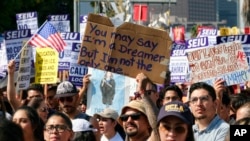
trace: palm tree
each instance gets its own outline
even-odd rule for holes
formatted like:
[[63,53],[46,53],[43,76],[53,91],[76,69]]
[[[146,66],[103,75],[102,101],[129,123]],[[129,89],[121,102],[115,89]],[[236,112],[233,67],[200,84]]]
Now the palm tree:
[[244,0],[243,2],[243,6],[242,13],[244,21],[245,26],[249,26],[250,24],[250,0]]

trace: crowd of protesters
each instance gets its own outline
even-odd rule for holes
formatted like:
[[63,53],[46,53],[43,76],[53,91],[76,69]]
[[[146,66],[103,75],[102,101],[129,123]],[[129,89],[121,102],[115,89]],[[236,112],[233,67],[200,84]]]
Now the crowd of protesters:
[[123,106],[120,113],[111,108],[107,108],[102,111],[91,116],[86,113],[86,93],[91,75],[88,74],[83,77],[83,87],[79,89],[69,81],[63,81],[54,85],[43,86],[38,84],[33,84],[25,91],[23,91],[21,95],[16,93],[14,78],[15,61],[10,61],[8,65],[8,81],[6,89],[2,89],[0,100],[0,140],[5,141],[9,140],[14,141],[173,141],[225,141],[229,139],[229,125],[250,125],[250,101],[248,83],[246,83],[246,88],[240,93],[235,93],[232,86],[225,86],[224,80],[220,79],[216,80],[213,86],[207,84],[203,82],[199,82],[187,85],[183,84],[165,84],[161,90],[157,92],[157,86],[150,79],[150,78],[142,73],[138,74],[136,78],[137,86],[135,96],[130,99],[130,102]]

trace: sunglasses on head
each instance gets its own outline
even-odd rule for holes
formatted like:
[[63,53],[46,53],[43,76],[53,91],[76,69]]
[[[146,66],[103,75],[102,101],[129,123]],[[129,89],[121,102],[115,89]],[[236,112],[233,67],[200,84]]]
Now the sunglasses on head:
[[61,102],[67,101],[68,102],[72,102],[73,101],[73,97],[60,97],[59,100]]
[[133,113],[135,114],[125,115],[125,114],[120,116],[120,119],[123,121],[127,121],[130,116],[132,120],[138,120],[140,117],[141,113]]

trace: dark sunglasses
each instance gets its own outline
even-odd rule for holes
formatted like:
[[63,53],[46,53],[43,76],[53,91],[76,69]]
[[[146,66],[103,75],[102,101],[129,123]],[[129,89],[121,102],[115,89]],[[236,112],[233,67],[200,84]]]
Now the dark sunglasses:
[[185,127],[181,126],[177,126],[173,128],[167,125],[164,125],[165,130],[169,131],[168,132],[172,130],[176,133],[179,134],[184,133],[186,131]]
[[141,113],[133,113],[135,114],[125,115],[125,114],[120,116],[120,119],[123,121],[127,121],[130,116],[132,118],[130,119],[137,120],[140,118]]
[[67,101],[68,102],[72,102],[73,101],[73,97],[62,97],[58,99],[60,100],[58,101],[62,102]]

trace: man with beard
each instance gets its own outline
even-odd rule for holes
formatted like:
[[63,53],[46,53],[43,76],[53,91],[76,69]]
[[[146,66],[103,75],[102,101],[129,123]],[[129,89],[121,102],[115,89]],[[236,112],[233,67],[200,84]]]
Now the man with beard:
[[[93,117],[91,117],[85,113],[82,113],[82,112],[78,110],[79,101],[79,97],[80,99],[82,93],[86,91],[84,90],[82,90],[87,88],[87,83],[85,83],[83,87],[81,91],[79,93],[75,85],[68,81],[63,81],[58,85],[55,97],[58,98],[59,102],[59,106],[62,112],[68,116],[71,120],[80,118],[89,121],[93,126],[95,129],[100,129],[99,128],[97,120]],[[95,132],[96,137],[97,141],[100,139],[100,135],[99,130],[97,131],[99,132]],[[84,79],[83,77],[83,83],[84,81],[85,77]]]
[[195,118],[195,125],[193,125],[194,137],[195,135],[195,141],[224,141],[226,135],[229,129],[229,125],[216,114],[218,101],[216,99],[216,92],[214,88],[206,83],[202,82],[198,82],[191,85],[189,92],[190,93],[189,98],[189,104],[192,112]]
[[139,100],[134,100],[132,101],[122,108],[121,117],[120,115],[119,121],[123,127],[126,134],[126,141],[144,141],[148,140],[151,134],[152,128],[150,125],[149,120],[146,115],[146,110],[143,101]]

